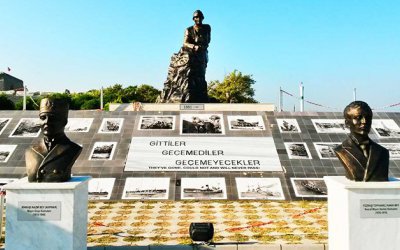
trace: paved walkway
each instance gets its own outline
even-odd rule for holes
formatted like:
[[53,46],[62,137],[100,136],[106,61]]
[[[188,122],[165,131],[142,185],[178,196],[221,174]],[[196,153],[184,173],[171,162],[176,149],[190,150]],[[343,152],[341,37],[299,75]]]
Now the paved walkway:
[[188,229],[191,222],[213,222],[215,230],[213,242],[219,245],[208,249],[282,249],[324,249],[327,242],[327,203],[323,201],[301,201],[297,202],[273,201],[123,201],[119,202],[89,202],[88,245],[89,249],[101,250],[108,249],[128,249],[116,246],[143,246],[129,249],[193,249],[192,242],[189,236]]

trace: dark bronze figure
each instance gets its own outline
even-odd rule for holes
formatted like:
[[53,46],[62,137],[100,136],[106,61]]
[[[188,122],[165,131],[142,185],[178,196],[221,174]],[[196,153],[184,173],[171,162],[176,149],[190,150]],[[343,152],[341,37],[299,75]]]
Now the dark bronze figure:
[[334,149],[336,154],[346,170],[346,177],[351,180],[368,182],[371,181],[388,181],[389,157],[389,151],[385,148],[379,145],[370,139],[368,135],[371,128],[372,118],[373,114],[371,109],[366,102],[359,101],[354,101],[347,106],[344,111],[345,122],[346,126],[350,128],[350,133],[347,139],[340,145]]
[[168,76],[166,81],[164,84],[164,88],[157,102],[162,103],[204,103],[208,102],[207,87],[207,83],[205,79],[205,75],[208,61],[208,48],[211,38],[211,27],[207,24],[203,24],[204,15],[200,10],[196,10],[193,15],[194,25],[187,28],[185,32],[183,45],[180,51],[172,56],[168,72]]
[[71,169],[75,161],[81,153],[82,147],[71,141],[67,138],[64,132],[64,128],[68,120],[68,103],[63,100],[46,98],[41,100],[39,116],[42,122],[42,132],[44,137],[40,141],[40,142],[27,149],[25,153],[26,159],[26,165],[29,182],[67,182],[71,177]]

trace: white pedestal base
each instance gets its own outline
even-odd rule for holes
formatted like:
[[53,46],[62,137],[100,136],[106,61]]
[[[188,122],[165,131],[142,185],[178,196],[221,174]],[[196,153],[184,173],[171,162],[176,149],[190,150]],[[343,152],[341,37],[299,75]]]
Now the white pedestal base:
[[67,249],[80,250],[87,249],[87,227],[88,181],[91,177],[80,177],[74,176],[69,182],[57,183],[29,183],[26,178],[5,185],[7,202],[6,207],[6,237],[5,246],[7,250],[46,250]]
[[359,182],[351,181],[342,176],[328,176],[324,177],[328,190],[328,199],[329,249],[332,250],[396,250],[400,249],[400,181],[382,182]]

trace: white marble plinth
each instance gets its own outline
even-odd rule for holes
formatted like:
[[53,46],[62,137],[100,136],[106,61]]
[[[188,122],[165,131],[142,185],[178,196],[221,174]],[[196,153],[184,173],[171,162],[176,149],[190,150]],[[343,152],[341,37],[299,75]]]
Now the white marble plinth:
[[29,183],[26,178],[5,185],[7,202],[6,215],[6,237],[5,246],[7,250],[46,250],[67,249],[80,250],[87,249],[87,229],[88,181],[91,177],[83,176],[74,176],[69,182],[55,183]]
[[396,250],[400,249],[400,181],[380,182],[359,182],[351,181],[343,176],[328,176],[324,177],[328,190],[328,218],[329,250],[376,250],[380,249],[389,250]]

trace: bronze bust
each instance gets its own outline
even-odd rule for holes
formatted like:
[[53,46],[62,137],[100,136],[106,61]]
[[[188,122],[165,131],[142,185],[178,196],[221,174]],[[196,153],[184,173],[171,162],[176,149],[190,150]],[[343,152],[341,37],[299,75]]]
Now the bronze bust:
[[343,165],[346,171],[346,177],[351,180],[368,182],[371,181],[388,181],[389,157],[389,151],[385,148],[379,145],[370,139],[368,135],[371,129],[372,117],[373,116],[372,111],[368,104],[362,101],[354,101],[347,106],[344,111],[345,125],[350,128],[350,133],[347,139],[340,145],[334,149],[337,156]]
[[25,153],[27,174],[29,182],[65,182],[71,179],[71,169],[75,161],[82,151],[82,147],[71,141],[67,138],[64,132],[64,128],[67,123],[69,106],[66,100],[45,98],[41,100],[39,117],[42,122],[41,126],[43,137],[38,143],[27,149]]

